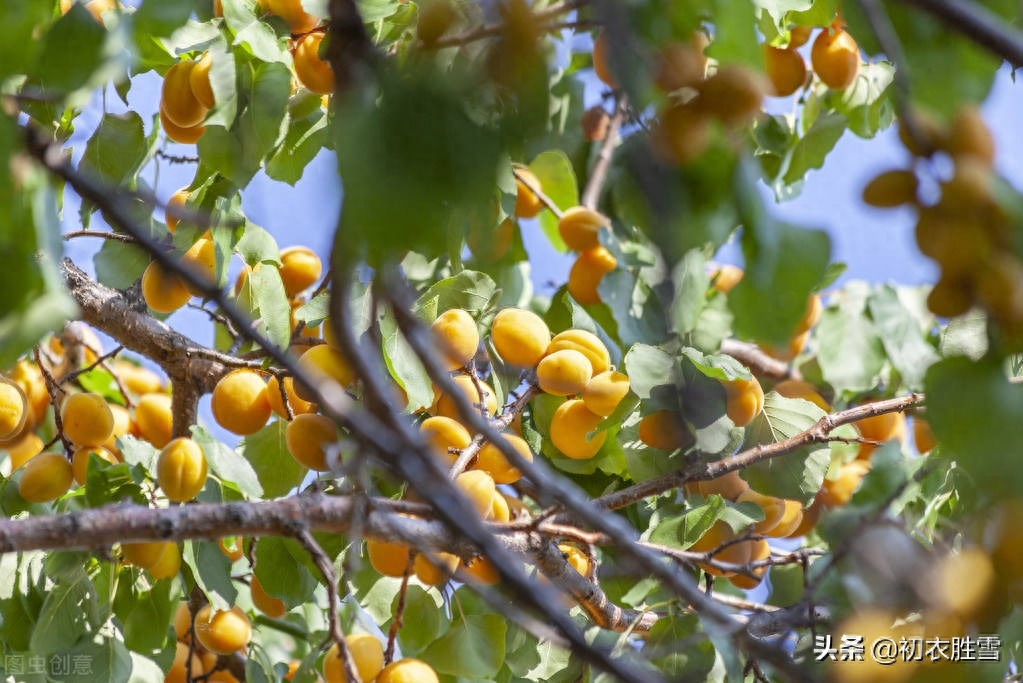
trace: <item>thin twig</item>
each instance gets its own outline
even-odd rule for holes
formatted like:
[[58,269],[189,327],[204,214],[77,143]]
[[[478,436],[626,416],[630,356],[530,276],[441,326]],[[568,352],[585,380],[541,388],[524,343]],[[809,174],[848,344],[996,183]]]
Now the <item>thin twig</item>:
[[394,653],[394,649],[397,635],[403,624],[403,618],[407,600],[407,595],[409,580],[412,573],[417,552],[410,552],[402,578],[398,596],[398,600],[389,630],[386,648],[384,654],[384,659],[385,665],[391,663]]
[[92,230],[79,230],[65,233],[61,236],[64,240],[85,237],[92,237],[132,244],[134,244],[136,241],[132,236],[121,233]]
[[614,150],[618,141],[619,131],[628,111],[628,97],[622,93],[617,99],[614,112],[610,120],[606,135],[601,145],[595,164],[591,170],[584,190],[581,197],[581,205],[587,208],[595,210],[609,170]]
[[563,216],[563,212],[551,198],[546,195],[540,187],[529,178],[520,173],[518,169],[513,167],[512,171],[517,181],[521,182],[527,189],[531,192],[560,220]]

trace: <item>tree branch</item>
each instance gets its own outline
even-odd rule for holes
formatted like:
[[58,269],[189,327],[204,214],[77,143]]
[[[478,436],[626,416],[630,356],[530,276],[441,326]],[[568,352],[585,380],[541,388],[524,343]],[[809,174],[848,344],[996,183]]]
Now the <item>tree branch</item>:
[[621,94],[617,99],[615,110],[610,120],[606,134],[600,148],[596,162],[591,170],[584,190],[581,197],[581,205],[587,208],[595,210],[609,170],[614,150],[618,141],[619,131],[629,109],[627,95]]
[[901,0],[903,3],[917,7],[940,21],[953,31],[965,35],[983,48],[1005,59],[1014,69],[1023,66],[1023,34],[1007,27],[1004,21],[979,4],[962,2],[958,0]]

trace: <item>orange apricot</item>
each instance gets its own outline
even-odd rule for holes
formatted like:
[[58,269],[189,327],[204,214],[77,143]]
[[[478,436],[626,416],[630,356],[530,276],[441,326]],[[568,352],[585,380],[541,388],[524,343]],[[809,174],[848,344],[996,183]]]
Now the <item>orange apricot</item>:
[[444,312],[432,323],[431,328],[440,349],[444,354],[448,371],[466,367],[475,355],[480,341],[479,333],[475,321],[467,311],[455,308]]
[[814,385],[804,380],[796,380],[788,379],[778,383],[772,388],[780,395],[787,398],[795,398],[807,400],[813,403],[826,412],[831,412],[831,405],[821,396]]
[[791,95],[806,83],[807,69],[803,57],[794,49],[781,49],[764,45],[765,70],[772,86],[770,94],[777,97],[786,97]]
[[481,517],[488,518],[492,511],[492,501],[497,493],[494,479],[486,472],[479,470],[470,470],[460,474],[455,478],[454,483],[469,499]]
[[650,140],[653,152],[666,163],[677,165],[687,165],[696,159],[707,149],[709,142],[709,116],[692,102],[681,104],[674,104],[663,109],[659,114],[652,128]]
[[597,35],[594,40],[592,56],[594,72],[599,79],[605,84],[612,88],[618,88],[617,81],[611,72],[608,62],[608,45],[605,31],[601,30]]
[[335,80],[334,73],[330,64],[320,56],[321,45],[325,34],[321,33],[311,33],[302,37],[295,46],[292,53],[295,70],[298,79],[305,87],[314,92],[327,95],[332,94],[335,89]]
[[457,459],[457,454],[451,453],[450,449],[460,450],[469,446],[472,441],[472,437],[464,426],[456,420],[446,416],[433,416],[423,421],[420,426],[420,432],[426,439],[430,446],[430,450],[448,467],[453,466]]
[[0,440],[4,440],[14,438],[20,433],[26,422],[28,415],[28,401],[25,393],[19,384],[4,377],[0,376]]
[[440,683],[437,674],[431,666],[421,660],[408,658],[391,663],[382,670],[376,679],[376,683]]
[[444,584],[459,565],[460,560],[458,556],[446,553],[435,553],[432,560],[422,553],[418,553],[413,562],[413,573],[424,585],[435,586]]
[[174,233],[180,219],[174,215],[174,210],[184,208],[191,193],[186,186],[176,191],[168,200],[166,204],[167,210],[165,216],[165,221],[168,228],[169,232]]
[[163,393],[149,393],[142,396],[135,405],[134,412],[134,422],[140,437],[158,448],[164,447],[172,439],[172,397]]
[[825,479],[818,497],[821,506],[828,508],[840,507],[848,503],[864,477],[870,469],[870,462],[866,460],[855,460],[843,465],[834,479]]
[[617,262],[616,258],[603,246],[598,246],[580,253],[570,270],[567,286],[570,294],[582,305],[593,305],[601,303],[598,287],[604,276],[615,269]]
[[937,440],[929,423],[924,417],[916,416],[913,421],[913,428],[914,440],[917,450],[920,454],[924,454],[932,450],[937,444]]
[[172,313],[186,304],[192,295],[185,283],[178,275],[167,270],[159,262],[153,261],[146,268],[142,277],[142,292],[144,300],[149,308],[159,313]]
[[[316,404],[298,397],[293,377],[284,377],[283,382],[284,390],[287,395],[288,403],[294,415],[316,412]],[[266,395],[271,408],[280,417],[287,418],[287,413],[281,393],[281,384],[276,376],[272,376],[266,385]]]
[[201,124],[189,127],[182,127],[175,124],[166,116],[162,103],[159,110],[161,127],[168,138],[173,141],[183,144],[194,144],[201,138],[205,131],[205,126]]
[[404,544],[366,539],[367,552],[370,564],[380,575],[398,578],[404,576],[409,563],[411,549]]
[[180,569],[181,561],[181,555],[179,546],[173,542],[165,542],[156,562],[147,568],[152,578],[157,580],[171,578],[177,575]]
[[592,377],[583,389],[581,397],[586,407],[592,412],[602,417],[606,417],[612,414],[630,390],[630,384],[627,376],[617,371],[607,370]]
[[811,26],[798,25],[790,29],[788,47],[794,49],[806,44],[813,30]]
[[968,157],[988,167],[993,166],[995,151],[995,142],[990,130],[984,122],[978,109],[972,106],[966,106],[957,111],[951,122],[949,133],[944,146],[949,155],[956,159]]
[[[688,549],[693,552],[713,553],[712,560],[742,565],[750,561],[754,545],[754,541],[746,541],[734,542],[737,536],[730,526],[722,520],[718,520]],[[734,572],[720,570],[710,566],[701,564],[700,566],[707,572],[716,576],[732,576]],[[718,548],[722,548],[719,552],[715,552]]]
[[[496,484],[511,484],[521,479],[522,473],[511,464],[495,444],[488,442],[481,448],[473,468],[489,474]],[[533,455],[527,443],[520,437],[513,434],[504,434],[505,441],[526,461],[532,462]],[[498,495],[495,499],[502,497]]]
[[750,502],[760,507],[764,514],[764,519],[753,525],[754,532],[758,534],[766,534],[775,528],[785,515],[786,509],[784,501],[776,497],[762,494],[751,488],[747,488],[737,497],[736,502]]
[[552,417],[550,428],[550,437],[555,446],[567,457],[574,459],[588,459],[593,457],[603,445],[607,435],[605,431],[594,433],[602,418],[588,410],[581,399],[570,399],[559,406]]
[[747,379],[737,379],[724,382],[727,399],[727,405],[726,412],[735,425],[741,427],[747,425],[762,411],[764,403],[764,393],[758,381],[754,375]]
[[273,618],[281,618],[288,612],[287,607],[283,601],[266,593],[259,580],[254,574],[250,583],[250,589],[252,601],[254,606],[267,616]]
[[12,472],[43,451],[44,443],[40,437],[32,431],[24,434],[15,441],[7,445],[0,446],[0,450],[6,450],[10,459]]
[[883,172],[871,180],[864,189],[862,195],[863,200],[866,204],[879,208],[890,208],[917,202],[918,180],[916,175],[912,170],[902,169],[896,169]]
[[113,431],[113,415],[106,401],[101,395],[94,393],[79,393],[69,395],[62,404],[61,415],[64,436],[77,446],[98,446],[108,440]]
[[720,67],[716,73],[701,84],[697,107],[728,126],[743,126],[755,119],[760,113],[763,99],[770,88],[769,82],[763,75],[744,66],[732,64]]
[[597,375],[610,369],[610,354],[603,342],[594,334],[585,330],[577,329],[569,329],[555,335],[547,347],[546,354],[550,354],[563,349],[573,349],[582,353],[590,362],[593,375]]
[[[767,571],[767,566],[753,568],[752,577],[737,573],[728,577],[729,582],[738,588],[745,590],[751,590],[759,585]],[[756,539],[752,544],[748,562],[760,561],[770,557],[770,548],[766,540],[762,539]]]
[[113,453],[103,446],[94,446],[75,449],[71,462],[74,481],[83,486],[86,482],[87,470],[91,454],[95,454],[101,459],[113,465],[118,464],[118,459]]
[[[466,375],[457,375],[451,380],[459,390],[474,406],[479,406],[482,402],[489,415],[495,415],[498,407],[495,391],[485,382],[479,382],[485,396],[481,398],[474,381]],[[461,419],[454,397],[435,389],[435,400],[431,408],[431,413],[457,420]]]
[[162,88],[160,109],[169,121],[180,128],[190,128],[201,124],[205,118],[208,110],[196,97],[191,87],[191,73],[197,62],[183,61],[172,66],[165,75]]
[[661,49],[657,56],[654,77],[654,81],[659,88],[665,92],[673,92],[688,87],[697,87],[704,77],[707,59],[702,52],[702,47],[696,44],[675,41],[668,44]]
[[501,357],[507,364],[522,367],[532,367],[537,365],[544,356],[551,341],[551,333],[546,323],[536,314],[528,310],[517,308],[504,308],[494,317],[491,327],[491,335],[494,346]]
[[744,275],[743,269],[737,266],[730,264],[722,264],[710,274],[711,285],[714,289],[724,294],[728,294],[742,279]]
[[211,404],[213,415],[219,425],[230,432],[240,435],[250,435],[260,430],[269,420],[272,410],[269,398],[267,385],[260,373],[254,370],[241,368],[233,371],[223,376],[214,387]]
[[467,563],[463,562],[461,569],[470,580],[485,585],[496,585],[500,580],[500,575],[497,569],[489,559],[480,556]]
[[218,539],[217,544],[222,553],[233,563],[241,559],[244,555],[244,548],[243,539],[239,536],[227,537]]
[[286,295],[291,298],[316,283],[322,275],[323,268],[321,260],[317,254],[307,247],[293,246],[281,250],[280,255],[281,266],[279,270],[284,286]]
[[329,471],[333,464],[327,456],[331,446],[337,443],[337,431],[334,422],[325,416],[313,413],[298,414],[289,422],[285,432],[285,439],[289,453],[301,464],[315,471]]
[[212,64],[212,57],[207,50],[195,64],[189,74],[189,83],[193,94],[202,106],[208,109],[214,108],[215,103],[215,97],[212,88],[209,75]]
[[229,610],[220,610],[214,611],[211,605],[206,605],[196,613],[194,623],[195,634],[199,642],[211,652],[221,655],[227,655],[243,649],[247,646],[251,637],[251,623],[247,615],[237,605]]
[[668,451],[688,448],[694,441],[693,437],[685,425],[681,415],[674,411],[668,410],[659,410],[644,416],[638,427],[638,436],[641,442],[650,447]]
[[285,20],[293,34],[306,33],[311,31],[319,25],[320,19],[305,11],[301,0],[260,0],[260,4],[271,13]]
[[536,367],[537,381],[541,390],[552,395],[565,396],[582,393],[592,376],[592,365],[586,356],[574,349],[562,349],[546,355]]
[[[311,347],[303,353],[299,359],[298,365],[301,370],[318,384],[332,379],[343,387],[349,387],[355,382],[356,378],[354,371],[341,351],[327,344],[320,344]],[[312,402],[315,398],[309,388],[305,387],[302,382],[295,382],[295,393],[304,400]]]
[[723,496],[726,500],[736,501],[745,491],[749,490],[749,485],[741,477],[737,471],[732,471],[718,477],[702,481],[694,482],[699,493],[705,497],[710,495],[717,494]]
[[[376,680],[378,675],[384,667],[384,651],[381,642],[376,638],[368,634],[352,634],[345,637],[345,643],[361,680],[367,682]],[[336,642],[328,650],[323,661],[323,673],[326,683],[345,683],[349,680]]]
[[585,577],[589,576],[592,569],[592,565],[591,558],[584,553],[580,548],[573,544],[566,543],[558,544],[558,548],[562,553],[567,563],[578,573]]
[[516,187],[517,191],[514,215],[519,218],[534,218],[545,206],[543,202],[529,186],[530,185],[542,191],[540,180],[530,171],[522,166],[515,169],[518,175],[528,181],[529,185],[516,177]]
[[198,287],[186,282],[185,286],[192,296],[205,296],[205,289],[215,288],[217,284],[217,259],[215,246],[211,238],[201,237],[181,257],[180,263],[191,270],[200,280],[204,287]]
[[833,90],[845,89],[856,79],[860,69],[860,58],[858,45],[851,35],[843,29],[839,28],[834,30],[822,30],[811,47],[811,59],[814,71],[823,83]]
[[575,251],[586,251],[600,246],[599,235],[602,229],[609,229],[609,222],[607,218],[595,211],[582,206],[577,206],[568,209],[564,212],[558,224],[559,235],[568,247]]

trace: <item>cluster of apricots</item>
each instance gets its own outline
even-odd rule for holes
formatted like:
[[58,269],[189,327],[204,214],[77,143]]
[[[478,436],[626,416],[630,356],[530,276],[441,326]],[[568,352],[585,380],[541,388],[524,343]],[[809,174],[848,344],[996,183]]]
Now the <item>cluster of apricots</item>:
[[[831,26],[820,31],[811,48],[811,60],[813,71],[828,88],[835,90],[845,89],[853,83],[859,73],[861,63],[858,45],[855,40],[845,29],[842,20],[836,19]],[[809,39],[814,27],[806,26],[795,26],[790,30],[788,44],[782,48],[764,44],[765,71],[772,85],[772,95],[782,97],[790,96],[807,83],[808,70],[805,61],[798,51]]]
[[947,154],[953,163],[951,175],[940,182],[940,195],[935,201],[925,202],[920,191],[920,178],[912,168],[886,171],[870,181],[863,191],[864,202],[877,207],[913,206],[918,212],[915,234],[919,250],[939,265],[942,274],[928,296],[928,306],[934,314],[944,317],[953,317],[964,313],[975,305],[981,305],[1011,338],[1017,340],[1023,336],[1023,262],[1013,250],[1014,238],[1011,218],[996,199],[993,167],[995,148],[993,137],[976,108],[966,107],[957,112],[946,129],[921,114],[914,116],[915,126],[900,125],[900,137],[908,151],[916,157],[929,157],[939,152]]
[[332,94],[335,88],[333,71],[328,62],[320,56],[325,33],[317,30],[321,23],[319,18],[305,11],[300,0],[257,0],[257,6],[263,12],[284,20],[294,38],[292,44],[291,51],[295,73],[300,83],[311,91],[324,95]]
[[170,139],[179,143],[190,144],[196,143],[205,131],[204,122],[209,111],[216,103],[209,75],[212,64],[212,58],[208,52],[196,60],[184,60],[172,65],[165,75],[162,87],[159,111],[162,129]]
[[615,269],[618,262],[608,249],[601,244],[599,239],[601,231],[610,229],[610,223],[606,217],[595,211],[578,205],[565,211],[559,221],[558,231],[565,244],[578,255],[570,270],[567,285],[568,291],[577,302],[583,305],[591,305],[601,303],[601,298],[598,291],[599,284],[605,275]]
[[228,669],[218,668],[218,655],[230,655],[237,652],[245,653],[251,637],[251,623],[246,613],[237,606],[227,610],[215,610],[208,604],[198,609],[193,617],[187,602],[180,602],[173,618],[173,625],[177,641],[174,660],[164,679],[164,683],[187,683],[189,672],[193,681],[197,679],[222,683],[237,683],[237,679]]

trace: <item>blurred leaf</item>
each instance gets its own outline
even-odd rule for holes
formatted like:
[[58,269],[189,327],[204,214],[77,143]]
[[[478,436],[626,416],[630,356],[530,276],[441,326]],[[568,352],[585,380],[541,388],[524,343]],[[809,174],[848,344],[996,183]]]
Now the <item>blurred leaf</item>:
[[141,484],[145,481],[145,473],[139,465],[130,465],[126,463],[112,465],[95,454],[90,454],[86,473],[85,498],[90,507],[99,507],[103,505],[130,501],[144,506],[148,501]]
[[38,60],[30,75],[30,82],[37,82],[46,90],[64,97],[70,96],[80,89],[86,89],[99,84],[112,75],[110,71],[100,69],[107,57],[107,31],[97,23],[87,11],[76,4],[68,13],[57,20],[42,37]]
[[169,35],[186,22],[199,3],[199,0],[182,0],[178,2],[167,2],[163,0],[145,0],[137,10],[133,16],[135,24],[135,31],[145,34],[161,37]]
[[[802,182],[809,171],[822,168],[826,159],[842,136],[847,126],[847,119],[843,116],[829,112],[817,117],[809,128],[790,149],[782,165],[784,172],[782,181],[786,187]],[[786,193],[776,187],[776,196],[785,197]]]
[[[497,285],[490,276],[478,271],[464,270],[457,275],[438,281],[421,294],[414,307],[417,312],[432,310],[438,314],[454,308],[460,308],[467,311],[473,318],[478,318],[492,303],[497,292]],[[431,318],[426,322],[432,322]]]
[[677,375],[675,360],[669,353],[657,347],[644,344],[636,344],[631,347],[624,360],[625,370],[629,377],[631,390],[642,399],[649,398],[653,389],[658,386],[673,382]]
[[710,641],[701,636],[698,618],[693,615],[681,615],[658,620],[647,636],[644,651],[661,672],[675,680],[706,680],[715,664],[715,647]]
[[249,53],[262,62],[278,62],[289,65],[290,61],[286,48],[287,40],[277,35],[270,23],[262,20],[254,14],[255,5],[252,3],[224,0],[223,5],[225,22],[234,35],[233,45],[245,47]]
[[853,133],[862,138],[871,138],[892,124],[896,116],[889,89],[894,79],[894,66],[888,62],[875,62],[862,65],[858,75],[851,85],[840,91],[829,91],[825,97],[826,104],[845,117],[849,128]]
[[707,301],[707,293],[710,283],[706,267],[706,258],[701,250],[694,249],[687,251],[683,258],[675,267],[672,278],[675,289],[675,297],[670,309],[672,332],[683,335],[693,331],[696,327]]
[[95,590],[84,571],[75,580],[57,584],[48,591],[31,637],[30,648],[34,654],[45,655],[66,651],[68,644],[77,642],[81,636],[85,635],[98,620]]
[[142,119],[136,112],[127,112],[123,114],[104,114],[97,129],[86,145],[85,152],[79,165],[79,171],[92,175],[96,179],[114,186],[119,186],[133,179],[147,159],[148,153]]
[[274,420],[259,431],[244,438],[239,446],[239,451],[252,467],[263,490],[262,497],[266,499],[278,498],[284,496],[301,483],[307,470],[289,454],[285,439],[286,420]]
[[866,301],[864,296],[856,294],[852,289],[846,288],[841,297],[832,297],[831,303],[824,311],[815,331],[818,353],[817,358],[825,381],[833,386],[837,392],[848,391],[865,391],[875,386],[885,361],[884,346],[875,326],[865,314]]
[[924,333],[911,313],[902,305],[894,288],[889,285],[885,285],[872,293],[868,301],[868,309],[872,320],[890,361],[908,387],[915,390],[922,388],[925,373],[930,366],[939,359],[939,353],[924,339]]
[[[529,164],[529,168],[539,181],[543,192],[562,212],[579,204],[579,192],[573,167],[567,155],[562,150],[548,150],[540,154]],[[566,252],[567,248],[558,231],[558,219],[550,210],[542,210],[538,217],[540,225],[551,244],[557,251]]]
[[965,356],[973,360],[979,360],[988,352],[989,344],[987,333],[987,315],[979,309],[973,309],[965,314],[950,320],[945,328],[941,331],[939,348],[942,355],[947,357],[954,356]]

